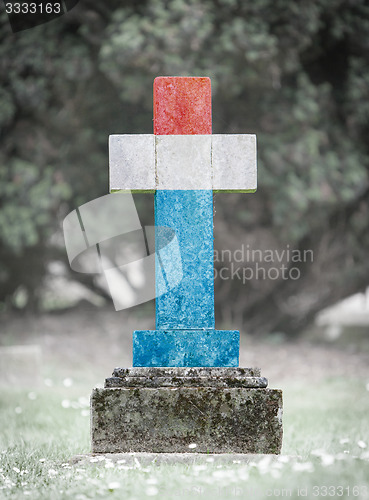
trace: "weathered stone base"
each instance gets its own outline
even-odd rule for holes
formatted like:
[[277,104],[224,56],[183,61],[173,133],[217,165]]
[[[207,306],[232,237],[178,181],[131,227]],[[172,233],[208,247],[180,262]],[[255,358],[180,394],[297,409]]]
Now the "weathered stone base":
[[[259,453],[276,454],[280,453],[282,442],[282,391],[262,388],[266,386],[266,379],[259,376],[258,370],[239,368],[191,368],[173,369],[173,374],[169,369],[157,368],[141,368],[141,373],[136,369],[115,369],[113,378],[107,379],[105,388],[94,390],[91,397],[91,422],[92,452],[97,453],[140,452],[163,453],[187,453],[193,451],[199,453]],[[158,386],[157,379],[163,380],[166,386]],[[200,380],[199,386],[193,386],[194,379]],[[187,377],[189,382],[185,383]]]

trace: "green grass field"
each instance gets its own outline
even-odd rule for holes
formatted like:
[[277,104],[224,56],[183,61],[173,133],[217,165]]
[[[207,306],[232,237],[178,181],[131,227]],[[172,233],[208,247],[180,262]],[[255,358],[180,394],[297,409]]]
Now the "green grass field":
[[221,464],[215,459],[206,456],[194,465],[142,464],[137,459],[133,464],[115,463],[107,459],[96,462],[89,460],[72,466],[70,460],[74,455],[90,453],[88,400],[91,387],[86,385],[65,387],[61,384],[31,392],[27,391],[0,390],[0,498],[63,499],[137,499],[155,497],[162,499],[190,498],[213,499],[250,498],[254,499],[275,497],[306,498],[332,497],[336,498],[369,498],[369,395],[367,381],[335,377],[311,385],[304,381],[281,385],[284,392],[284,443],[280,458],[259,457],[248,464],[237,463]]

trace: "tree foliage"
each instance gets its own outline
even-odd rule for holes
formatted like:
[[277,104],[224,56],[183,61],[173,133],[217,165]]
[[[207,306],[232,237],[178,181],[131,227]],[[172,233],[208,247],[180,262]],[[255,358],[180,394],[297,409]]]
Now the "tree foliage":
[[[367,138],[369,131],[369,8],[364,0],[310,0],[303,2],[260,0],[253,2],[237,0],[161,0],[96,3],[86,0],[62,18],[34,29],[12,35],[3,15],[1,27],[1,59],[0,123],[2,138],[1,156],[0,269],[0,300],[6,300],[22,282],[35,298],[48,260],[61,257],[52,237],[62,216],[71,208],[107,192],[107,136],[111,133],[151,133],[153,78],[158,75],[206,75],[212,78],[213,106],[213,132],[218,133],[256,133],[258,137],[259,190],[256,195],[216,195],[216,248],[237,249],[242,243],[252,248],[313,249],[314,263],[286,263],[301,270],[301,280],[249,280],[244,284],[238,279],[215,282],[219,319],[242,322],[249,331],[279,330],[294,332],[305,325],[320,308],[364,287],[369,282],[369,267],[365,258],[369,247],[368,234],[369,154]],[[29,273],[30,254],[37,272]]]

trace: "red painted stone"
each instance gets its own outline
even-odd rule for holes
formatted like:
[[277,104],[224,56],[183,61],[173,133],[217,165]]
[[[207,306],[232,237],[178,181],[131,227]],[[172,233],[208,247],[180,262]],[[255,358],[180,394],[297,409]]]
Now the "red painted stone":
[[187,135],[208,134],[212,134],[211,111],[211,82],[209,77],[157,77],[154,81],[154,135]]

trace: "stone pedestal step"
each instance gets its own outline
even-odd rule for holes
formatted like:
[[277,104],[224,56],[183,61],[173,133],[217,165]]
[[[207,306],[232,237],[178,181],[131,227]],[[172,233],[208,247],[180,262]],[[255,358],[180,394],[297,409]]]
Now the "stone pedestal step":
[[238,387],[253,388],[266,388],[268,384],[267,378],[260,376],[260,370],[257,368],[226,368],[222,367],[218,368],[211,367],[211,368],[198,367],[192,368],[185,367],[169,368],[163,367],[139,368],[116,368],[113,372],[113,376],[105,380],[105,388],[130,387],[142,387],[149,388],[170,387],[174,388],[181,387],[213,387],[234,388]]
[[110,377],[105,380],[105,388],[130,387],[144,387],[148,388],[167,387],[177,388],[180,387],[227,387],[232,388],[236,387],[255,388],[266,388],[268,384],[266,377],[229,377],[225,378],[217,377],[173,377],[169,376],[165,377],[133,377],[127,376],[125,377]]
[[162,377],[166,376],[177,377],[188,377],[192,376],[197,377],[243,377],[260,377],[261,373],[260,368],[236,367],[141,367],[119,368],[114,368],[113,377],[123,377],[127,376],[136,377]]

